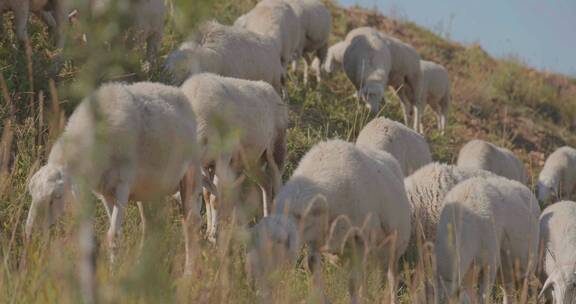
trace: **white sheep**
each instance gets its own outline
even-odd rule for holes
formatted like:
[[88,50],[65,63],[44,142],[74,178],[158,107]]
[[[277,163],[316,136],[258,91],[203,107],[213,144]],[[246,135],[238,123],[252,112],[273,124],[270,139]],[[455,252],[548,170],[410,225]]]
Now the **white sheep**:
[[71,115],[65,130],[52,149],[47,164],[32,176],[29,186],[32,202],[26,223],[26,235],[31,236],[37,214],[44,214],[44,227],[54,223],[61,213],[68,198],[73,198],[75,193],[70,191],[82,184],[102,198],[111,222],[107,235],[112,263],[115,257],[116,246],[115,237],[119,233],[128,200],[145,201],[155,201],[173,193],[179,188],[182,195],[185,228],[186,272],[191,272],[190,250],[193,222],[200,217],[200,206],[192,203],[200,194],[200,170],[196,139],[196,129],[195,116],[186,97],[178,89],[159,84],[143,82],[130,85],[116,84],[105,84],[84,100]]
[[421,234],[425,241],[434,241],[436,238],[436,229],[439,221],[441,208],[446,194],[454,187],[461,182],[473,177],[486,177],[495,175],[488,171],[478,169],[462,168],[452,165],[444,164],[435,162],[425,165],[404,179],[407,196],[411,205],[413,234],[412,232],[411,243],[416,244],[416,236]]
[[63,48],[65,40],[63,29],[66,25],[66,9],[64,0],[0,0],[0,31],[3,31],[2,26],[2,14],[7,11],[13,10],[15,22],[15,30],[17,38],[24,43],[28,40],[28,21],[30,13],[34,13],[50,28],[57,48]]
[[378,35],[383,39],[388,47],[391,58],[391,65],[389,73],[388,85],[398,90],[402,104],[405,124],[410,126],[410,119],[414,115],[413,127],[415,131],[420,131],[421,118],[424,109],[424,105],[421,100],[421,81],[420,56],[414,47],[401,41],[401,40],[385,34],[373,28],[367,27],[360,27],[349,32],[346,37],[346,41],[350,41],[355,37],[359,35],[373,34]]
[[[357,300],[362,274],[363,262],[368,251],[378,257],[384,267],[395,264],[406,248],[410,233],[410,211],[402,180],[403,175],[396,160],[388,153],[366,148],[358,148],[353,144],[338,140],[331,140],[316,145],[303,157],[291,178],[276,197],[273,216],[262,219],[255,229],[265,229],[268,246],[257,245],[249,248],[247,261],[256,278],[262,278],[275,270],[277,265],[283,264],[282,257],[289,257],[294,260],[296,249],[302,245],[307,244],[310,251],[308,263],[314,275],[314,281],[320,289],[319,261],[321,253],[341,254],[346,245],[351,245],[356,255],[352,262],[353,266],[350,278],[350,291],[353,302]],[[256,282],[263,286],[266,282]],[[263,246],[271,251],[262,250]],[[263,244],[258,240],[255,244]],[[269,255],[270,251],[276,255]]]
[[576,184],[576,149],[566,146],[559,148],[548,156],[542,170],[539,175],[536,190],[537,197],[541,203],[545,204],[552,198],[567,198],[571,195]]
[[483,169],[504,177],[518,181],[524,184],[528,183],[528,176],[525,168],[521,160],[516,157],[513,152],[508,149],[500,147],[482,140],[475,139],[468,142],[461,148],[458,155],[457,164],[459,167],[470,168]]
[[[120,32],[122,39],[128,49],[133,49],[141,45],[146,44],[146,57],[149,63],[156,66],[157,62],[157,55],[162,43],[164,28],[164,21],[167,9],[165,0],[133,0],[126,3],[108,0],[88,1],[84,0],[76,1],[77,7],[68,14],[68,19],[73,26],[77,26],[78,22],[88,16],[92,18],[106,18],[112,13],[119,13],[121,17],[125,19],[124,26]],[[87,33],[82,33],[80,40],[82,44],[87,44],[90,38]]]
[[[295,57],[293,68],[295,68],[296,62],[300,57],[304,56],[304,84],[308,83],[308,70],[313,61],[311,60],[318,60],[321,64],[326,60],[328,46],[327,45],[331,30],[332,24],[332,18],[329,10],[320,0],[283,0],[291,5],[296,15],[300,21],[300,41],[299,52]],[[316,73],[318,84],[321,80],[321,73]],[[315,56],[308,56],[311,52]]]
[[317,75],[324,73],[329,75],[333,73],[342,69],[342,63],[344,54],[348,45],[347,41],[341,41],[328,48],[327,54],[324,63],[321,63],[319,59],[315,58],[312,62],[311,67],[312,71]]
[[262,0],[252,10],[238,18],[234,25],[270,38],[276,43],[276,54],[280,54],[281,62],[285,72],[288,65],[294,58],[295,54],[300,54],[301,40],[301,24],[299,19],[290,4],[284,1],[274,0]]
[[166,68],[173,77],[173,83],[182,84],[189,76],[203,72],[250,80],[260,80],[265,81],[272,85],[278,93],[282,93],[283,70],[279,56],[276,51],[276,44],[270,39],[242,28],[227,26],[211,21],[200,26],[193,40],[184,43],[175,51],[169,54],[165,64]]
[[[215,177],[218,182],[218,188],[222,187],[221,183],[227,178],[226,171],[232,169],[232,175],[245,171],[254,176],[262,190],[265,217],[269,212],[274,194],[279,190],[286,151],[286,130],[288,126],[288,109],[274,89],[267,83],[224,77],[213,74],[204,73],[192,76],[182,85],[181,89],[190,101],[198,122],[198,140],[201,145],[201,164],[205,172],[212,172],[211,179]],[[218,206],[213,196],[210,200],[208,218],[208,236],[212,241],[216,236],[218,212],[229,213],[231,206]],[[266,164],[266,171],[263,177],[260,170]],[[222,198],[218,204],[228,204]],[[222,193],[219,188],[216,193]]]
[[381,38],[377,35],[368,33],[364,35],[358,35],[349,41],[343,59],[343,66],[345,73],[356,89],[358,98],[366,103],[367,108],[373,113],[379,113],[381,102],[385,102],[384,93],[388,83],[391,64],[390,52],[387,46]]
[[427,142],[425,138],[402,124],[392,120],[382,117],[378,117],[369,122],[360,132],[356,141],[357,146],[364,146],[388,152],[397,159],[405,175],[408,176],[421,167],[432,162],[432,156]]
[[133,18],[133,45],[141,45],[145,40],[147,49],[147,58],[153,63],[161,47],[164,29],[166,10],[166,5],[165,0],[141,0],[139,1],[132,1],[133,3],[130,8]]
[[[420,64],[422,76],[421,89],[422,103],[427,104],[432,108],[437,115],[438,123],[438,128],[443,136],[445,134],[448,112],[450,101],[451,84],[448,72],[442,65],[429,61],[421,60]],[[424,133],[423,126],[421,123],[419,133]]]
[[538,253],[539,231],[538,219],[540,214],[540,209],[536,198],[528,188],[519,182],[500,177],[475,177],[459,183],[446,195],[440,216],[435,250],[437,265],[439,295],[441,299],[457,297],[470,300],[474,296],[465,293],[475,289],[474,282],[480,282],[476,303],[483,303],[489,301],[492,287],[501,269],[505,295],[504,303],[508,303],[507,297],[512,294],[516,278],[528,278],[536,267]]
[[570,201],[562,201],[551,205],[544,209],[540,218],[540,231],[542,243],[544,247],[544,271],[547,278],[541,291],[540,296],[542,296],[550,291],[552,295],[554,304],[570,304],[576,302],[576,202]]
[[331,46],[328,50],[326,59],[324,65],[320,65],[323,71],[325,71],[328,75],[339,70],[342,68],[342,65],[344,54],[349,43],[347,41],[343,40]]

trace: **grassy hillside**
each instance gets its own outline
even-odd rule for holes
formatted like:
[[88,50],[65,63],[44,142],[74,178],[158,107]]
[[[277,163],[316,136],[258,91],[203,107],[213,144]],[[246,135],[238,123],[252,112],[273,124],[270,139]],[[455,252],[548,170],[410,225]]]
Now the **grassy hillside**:
[[[78,303],[79,295],[75,266],[77,249],[76,216],[66,216],[58,227],[36,239],[28,246],[23,246],[22,229],[30,201],[26,188],[28,178],[45,160],[51,144],[61,130],[67,116],[84,96],[100,83],[111,80],[139,79],[161,81],[164,77],[160,71],[145,71],[141,66],[142,52],[128,51],[117,45],[112,46],[89,42],[89,47],[80,47],[75,39],[66,54],[69,59],[54,83],[45,76],[54,53],[44,26],[35,20],[30,28],[33,53],[31,78],[28,74],[27,58],[19,49],[12,31],[4,31],[0,37],[0,115],[1,124],[0,163],[0,301],[10,303]],[[372,26],[414,45],[423,58],[441,63],[450,71],[453,86],[447,136],[438,135],[434,114],[427,108],[423,123],[436,160],[453,163],[462,144],[473,138],[482,138],[512,149],[520,156],[535,178],[547,154],[562,145],[576,146],[576,80],[531,69],[516,58],[501,60],[491,58],[479,45],[465,46],[444,39],[410,22],[399,21],[362,9],[343,9],[328,1],[333,14],[333,42],[342,39],[347,31],[358,26]],[[243,272],[243,234],[225,230],[221,235],[222,244],[216,248],[206,243],[199,244],[194,276],[182,278],[183,246],[177,205],[169,200],[156,203],[150,216],[148,240],[140,257],[136,259],[140,235],[138,213],[134,206],[129,206],[117,268],[110,272],[104,239],[108,222],[101,207],[96,208],[96,231],[101,245],[98,251],[98,294],[103,302],[120,303],[144,302],[253,303],[256,297]],[[315,143],[328,138],[354,140],[362,127],[372,118],[353,97],[353,87],[342,73],[334,75],[317,87],[302,85],[302,74],[290,73],[289,100],[291,128],[289,132],[286,179],[305,152]],[[215,19],[228,24],[255,4],[256,0],[207,0],[197,1],[173,0],[174,6],[168,19],[161,55],[165,55],[194,30],[194,24],[202,20]],[[308,288],[311,278],[302,266],[279,276],[274,298],[280,303],[292,303],[315,299]],[[400,297],[403,303],[412,303],[426,277],[425,266],[409,261],[402,268]],[[336,303],[347,303],[346,265],[325,262],[324,273],[329,298]],[[386,302],[388,293],[384,273],[371,268],[365,297],[368,303]],[[94,20],[94,26],[86,30],[96,42],[112,39],[119,29],[108,25],[125,17],[121,13]],[[388,93],[383,115],[401,121],[399,102],[394,95]],[[4,20],[4,29],[12,29],[11,15]]]

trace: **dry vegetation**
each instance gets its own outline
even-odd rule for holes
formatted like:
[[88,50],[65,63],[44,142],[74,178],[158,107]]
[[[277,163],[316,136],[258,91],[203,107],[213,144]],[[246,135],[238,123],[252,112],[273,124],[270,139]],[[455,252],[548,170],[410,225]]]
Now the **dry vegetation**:
[[[4,31],[0,37],[0,114],[1,125],[0,160],[0,303],[76,303],[80,301],[76,269],[78,212],[72,211],[55,229],[38,236],[29,246],[24,246],[22,228],[30,201],[26,188],[28,178],[45,160],[50,146],[64,124],[65,118],[85,94],[104,81],[122,79],[145,79],[162,81],[163,75],[157,71],[141,71],[141,53],[95,43],[86,48],[79,47],[71,40],[72,47],[65,52],[69,59],[55,83],[45,77],[53,51],[44,26],[35,19],[30,29],[33,52],[31,82],[28,73],[27,57],[21,53],[12,31]],[[361,25],[373,26],[414,45],[424,58],[444,64],[451,73],[453,88],[453,106],[450,111],[447,136],[441,137],[435,128],[435,116],[427,109],[424,121],[435,159],[452,163],[461,144],[473,138],[482,138],[513,149],[527,165],[533,178],[543,164],[546,155],[563,144],[576,145],[576,80],[531,69],[515,58],[493,60],[479,45],[465,46],[444,39],[409,22],[395,20],[361,9],[344,10],[329,2],[334,18],[333,42],[342,38],[347,31]],[[101,302],[122,303],[142,302],[233,303],[254,303],[256,295],[245,276],[243,266],[244,234],[235,230],[223,230],[218,247],[203,243],[198,246],[194,276],[182,278],[183,252],[177,206],[174,201],[156,202],[149,215],[147,242],[140,256],[137,251],[140,234],[137,211],[133,205],[129,208],[123,232],[119,263],[113,272],[109,271],[105,245],[99,247],[97,260],[98,296]],[[289,133],[289,159],[285,177],[289,176],[303,154],[315,143],[326,138],[353,140],[370,116],[352,97],[353,89],[343,74],[336,75],[318,87],[303,87],[300,73],[292,73],[289,84],[291,129]],[[161,54],[165,55],[189,34],[198,20],[214,18],[224,23],[230,23],[254,4],[256,0],[235,0],[195,1],[173,0],[173,10],[167,21],[167,29]],[[298,268],[278,275],[274,298],[280,303],[294,303],[304,300],[315,301],[309,287],[310,277],[302,264]],[[401,280],[397,293],[402,303],[414,303],[422,290],[430,265],[423,256],[406,259],[399,269]],[[346,266],[327,262],[323,270],[329,298],[338,304],[347,302]],[[363,293],[367,303],[386,302],[389,298],[385,275],[376,269],[370,269],[367,289]],[[92,20],[92,27],[84,29],[94,41],[107,41],[119,32],[106,25],[121,19],[123,14],[119,13],[100,20]],[[397,97],[390,95],[382,115],[398,120],[401,118]],[[96,233],[100,241],[108,224],[102,209],[96,204]],[[4,29],[12,29],[11,17],[6,16]]]

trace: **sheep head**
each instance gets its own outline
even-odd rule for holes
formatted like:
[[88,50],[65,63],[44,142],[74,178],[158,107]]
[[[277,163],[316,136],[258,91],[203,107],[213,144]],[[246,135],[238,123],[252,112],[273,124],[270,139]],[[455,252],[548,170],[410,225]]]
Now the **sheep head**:
[[358,91],[358,95],[359,99],[365,102],[368,109],[373,113],[378,113],[381,106],[381,102],[385,104],[384,91],[384,86],[380,83],[374,82],[370,82],[365,85]]
[[25,231],[26,238],[29,239],[35,226],[36,218],[40,218],[40,222],[45,230],[55,223],[64,210],[66,192],[68,188],[66,175],[61,167],[48,164],[39,169],[32,177],[29,183],[28,188],[32,201],[26,222]]
[[258,284],[264,284],[266,280],[267,275],[285,267],[293,265],[296,261],[300,245],[300,241],[296,224],[291,218],[281,215],[272,215],[262,219],[257,225],[252,228],[251,241],[247,249],[246,266],[247,275]]
[[201,72],[201,66],[198,57],[198,47],[193,43],[189,42],[184,44],[177,50],[169,54],[166,59],[164,66],[164,70],[170,75],[172,84],[176,85],[180,85],[191,75]]
[[552,180],[540,180],[537,182],[536,189],[536,195],[541,205],[545,205],[548,201],[553,200],[558,198],[557,188],[556,184],[557,185],[556,181]]
[[560,269],[555,271],[549,276],[545,282],[543,287],[539,295],[539,298],[543,297],[548,292],[552,295],[553,303],[568,304],[576,304],[576,272],[572,269]]

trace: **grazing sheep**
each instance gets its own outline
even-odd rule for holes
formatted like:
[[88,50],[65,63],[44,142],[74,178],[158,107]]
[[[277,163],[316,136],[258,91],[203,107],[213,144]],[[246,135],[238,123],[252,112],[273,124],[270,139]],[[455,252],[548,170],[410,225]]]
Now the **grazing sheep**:
[[[528,278],[536,266],[538,253],[539,231],[538,219],[540,212],[537,199],[527,187],[515,181],[500,177],[475,177],[462,182],[454,187],[446,196],[441,212],[435,248],[438,276],[440,303],[445,303],[446,297],[473,298],[474,282],[480,282],[476,303],[484,303],[489,300],[492,288],[500,269],[502,274],[505,296],[504,303],[509,303],[507,298],[513,290],[517,278]],[[461,290],[461,285],[467,291]]]
[[422,167],[409,176],[404,179],[407,196],[411,205],[412,215],[412,224],[413,230],[411,243],[416,244],[416,237],[420,232],[425,241],[434,241],[436,238],[436,229],[439,221],[440,213],[445,196],[456,185],[463,181],[473,177],[483,177],[496,176],[492,173],[484,170],[477,169],[461,168],[451,165],[434,162]]
[[359,146],[371,147],[375,149],[388,152],[397,159],[403,171],[404,175],[408,176],[421,167],[432,162],[432,156],[426,139],[402,124],[392,120],[382,117],[378,117],[369,122],[361,131],[355,143]]
[[166,7],[165,0],[140,0],[138,1],[134,1],[130,10],[133,14],[134,18],[133,25],[134,38],[133,45],[141,45],[146,40],[147,54],[148,61],[154,62],[161,46],[164,29],[164,21],[166,13]]
[[179,49],[171,53],[166,60],[165,67],[173,77],[173,83],[182,84],[189,76],[204,72],[212,73],[228,77],[232,77],[250,80],[262,80],[272,85],[278,93],[282,93],[282,85],[283,69],[274,42],[270,39],[241,28],[227,26],[211,21],[200,26],[193,40],[182,44]]
[[[212,172],[219,184],[217,186],[221,188],[221,182],[225,180],[227,170],[231,168],[234,174],[245,170],[254,175],[263,193],[264,215],[268,215],[274,194],[279,190],[286,151],[286,130],[288,126],[288,109],[274,89],[267,83],[224,77],[212,74],[205,73],[192,76],[182,86],[182,90],[189,100],[196,115],[198,123],[198,140],[201,145],[201,164],[205,172]],[[227,213],[232,206],[217,206],[214,196],[210,201],[207,232],[209,239],[214,240],[216,234],[218,211]],[[262,165],[266,165],[265,177],[261,174]],[[221,199],[222,204],[228,203]],[[216,193],[222,193],[220,188]]]
[[[422,89],[422,103],[427,104],[432,108],[437,115],[438,119],[438,127],[443,136],[445,133],[446,125],[450,100],[451,85],[448,72],[442,65],[429,61],[421,60],[420,64],[422,75],[422,81],[421,85]],[[424,133],[422,124],[421,123],[419,133]]]
[[528,183],[528,178],[527,173],[522,162],[508,149],[495,146],[495,145],[482,140],[475,139],[470,141],[463,146],[460,151],[458,156],[457,165],[464,168],[470,168],[483,169],[504,177],[518,181],[524,184]]
[[[308,263],[314,275],[314,281],[320,289],[319,261],[321,253],[332,253],[342,255],[345,245],[352,245],[354,254],[350,279],[350,292],[354,304],[358,299],[358,291],[362,280],[365,255],[369,252],[377,256],[384,266],[395,264],[406,248],[410,233],[409,205],[402,180],[403,176],[396,160],[388,153],[366,148],[359,148],[352,144],[337,139],[317,144],[303,158],[292,176],[276,197],[276,203],[273,216],[262,219],[255,229],[266,229],[269,242],[268,248],[276,254],[272,257],[268,251],[261,251],[263,246],[254,246],[248,250],[250,269],[256,272],[255,278],[262,277],[275,270],[276,265],[282,264],[281,257],[290,257],[294,261],[295,251],[300,245],[307,244],[310,251]],[[391,236],[395,236],[395,241],[386,242]],[[255,243],[262,244],[262,240]]]
[[424,105],[421,101],[421,81],[420,56],[414,47],[399,40],[370,27],[360,27],[349,32],[346,37],[346,41],[350,41],[356,36],[361,35],[374,34],[380,36],[388,47],[391,58],[391,64],[389,74],[388,84],[398,91],[402,102],[402,107],[404,116],[405,124],[410,126],[410,119],[414,113],[414,120],[413,127],[415,131],[420,131],[421,116],[423,113]]
[[391,59],[389,50],[385,43],[379,36],[372,34],[358,35],[349,41],[349,45],[344,53],[343,62],[344,71],[349,79],[355,87],[357,91],[357,97],[366,103],[367,108],[373,113],[379,113],[381,102],[385,102],[384,93],[388,80],[391,63]]
[[[291,5],[296,15],[300,21],[300,43],[299,52],[294,62],[301,57],[304,56],[304,84],[308,83],[308,67],[316,58],[321,64],[325,61],[328,49],[327,45],[332,25],[332,18],[330,12],[324,4],[318,0],[283,0]],[[318,84],[321,80],[321,73],[316,73]],[[308,56],[311,52],[315,56]]]
[[94,17],[100,17],[108,15],[112,10],[111,5],[115,4],[122,14],[126,14],[129,27],[128,31],[125,35],[126,42],[129,48],[137,47],[146,43],[147,60],[155,65],[157,54],[161,46],[164,29],[164,21],[167,9],[165,0],[133,0],[129,1],[127,6],[119,5],[111,0],[99,0],[97,1],[90,1],[90,14],[77,13],[79,19],[84,15],[90,15]]
[[536,190],[537,197],[542,204],[546,203],[551,199],[556,199],[567,198],[571,195],[576,184],[576,149],[566,146],[559,148],[548,157],[540,174],[539,175]]
[[542,243],[544,247],[544,271],[547,278],[540,294],[541,296],[551,291],[554,304],[576,304],[576,202],[570,201],[561,201],[547,207],[542,213],[540,217],[540,230]]
[[128,200],[153,201],[172,194],[179,188],[182,195],[185,231],[186,271],[191,272],[190,249],[192,221],[200,217],[200,207],[193,205],[193,201],[200,193],[200,170],[196,142],[196,126],[194,114],[186,98],[178,89],[158,84],[144,82],[130,85],[116,84],[104,85],[88,97],[76,108],[69,121],[64,132],[52,149],[47,164],[32,176],[29,186],[32,202],[26,224],[26,234],[30,237],[37,214],[44,214],[44,227],[53,224],[62,211],[72,189],[77,185],[84,185],[102,198],[110,220],[110,228],[107,235],[112,263],[115,257],[116,247],[115,237],[119,233]]
[[341,41],[328,48],[327,57],[323,66],[319,61],[318,66],[328,74],[330,74],[339,70],[342,68],[342,65],[344,54],[349,43],[346,41]]
[[341,69],[342,69],[342,64],[344,53],[348,44],[346,41],[341,41],[328,48],[326,58],[323,65],[318,58],[315,58],[312,63],[311,66],[312,71],[317,75],[324,73],[328,74],[328,75]]
[[273,0],[262,0],[253,9],[241,17],[235,22],[234,26],[243,28],[261,35],[271,38],[276,44],[276,54],[280,55],[282,66],[285,72],[288,64],[293,61],[295,54],[300,54],[301,40],[301,24],[299,19],[290,4],[283,1]]
[[[5,12],[11,10],[13,11],[15,20],[15,30],[17,38],[24,44],[28,39],[28,20],[31,12],[36,15],[50,28],[57,48],[64,48],[64,34],[63,30],[66,25],[66,15],[65,0],[0,0],[0,21],[2,20],[1,15]],[[2,22],[0,22],[0,31],[2,26]]]

